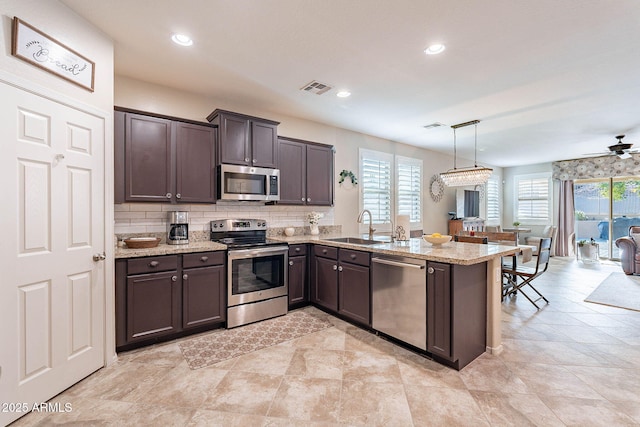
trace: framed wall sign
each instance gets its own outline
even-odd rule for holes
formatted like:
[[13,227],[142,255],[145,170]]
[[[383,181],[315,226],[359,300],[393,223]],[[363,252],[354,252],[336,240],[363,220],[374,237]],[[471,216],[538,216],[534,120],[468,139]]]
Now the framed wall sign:
[[95,63],[18,18],[14,16],[12,31],[12,55],[71,82],[92,92],[94,91]]

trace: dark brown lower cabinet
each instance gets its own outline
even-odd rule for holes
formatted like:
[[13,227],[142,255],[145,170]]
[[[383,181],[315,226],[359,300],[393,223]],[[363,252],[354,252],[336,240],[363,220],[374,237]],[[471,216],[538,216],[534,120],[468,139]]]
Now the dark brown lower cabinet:
[[316,256],[314,258],[312,284],[312,302],[337,313],[338,310],[338,283],[337,260],[333,259]]
[[127,319],[127,341],[132,342],[173,333],[180,329],[180,283],[177,276],[177,271],[170,271],[166,272],[128,276],[126,283],[127,289],[127,309],[126,313]]
[[435,262],[428,262],[427,269],[427,350],[438,359],[458,369],[465,366],[486,350],[486,285],[487,277],[486,262],[472,265],[454,265]]
[[183,269],[183,310],[182,327],[186,329],[209,324],[214,324],[224,321],[226,317],[226,311],[224,282],[225,265],[211,267]]
[[225,251],[124,259],[116,259],[116,348],[120,351],[183,335],[191,331],[201,331],[224,322],[226,317],[226,298]]
[[311,284],[312,294],[311,301],[325,308],[363,325],[370,326],[370,276],[369,271],[370,254],[365,252],[315,245],[312,266],[312,273]]
[[339,290],[339,308],[338,313],[359,323],[369,326],[371,325],[370,314],[370,297],[371,293],[370,284],[370,254],[367,252],[357,251],[346,249],[340,249],[338,270],[339,274],[338,286]]
[[289,249],[288,287],[288,299],[289,309],[304,305],[308,302],[307,270],[307,248],[305,244],[300,244],[296,245],[291,245]]

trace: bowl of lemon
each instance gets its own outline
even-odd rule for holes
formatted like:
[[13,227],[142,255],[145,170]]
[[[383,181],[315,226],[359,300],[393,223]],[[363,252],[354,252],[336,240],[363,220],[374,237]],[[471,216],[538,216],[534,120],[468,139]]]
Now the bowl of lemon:
[[427,242],[431,243],[434,246],[439,246],[443,244],[447,243],[451,240],[452,236],[448,235],[442,235],[439,233],[433,233],[431,234],[425,234],[423,235],[423,239]]

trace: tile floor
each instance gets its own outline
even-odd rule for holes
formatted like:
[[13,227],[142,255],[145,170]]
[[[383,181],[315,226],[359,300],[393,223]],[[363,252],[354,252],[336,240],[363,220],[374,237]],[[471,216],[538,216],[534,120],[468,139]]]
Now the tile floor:
[[275,426],[383,425],[388,426],[484,426],[640,425],[640,313],[583,302],[584,298],[611,272],[620,270],[620,266],[603,264],[585,265],[570,258],[555,257],[548,273],[538,279],[541,289],[551,302],[538,312],[522,296],[503,302],[503,328],[504,352],[498,356],[484,354],[460,372],[447,368],[334,318],[334,327],[298,339],[196,370],[188,368],[175,342],[121,354],[117,364],[101,370],[52,400],[72,404],[73,412],[54,414],[30,414],[16,422],[16,426],[69,424],[78,425]]

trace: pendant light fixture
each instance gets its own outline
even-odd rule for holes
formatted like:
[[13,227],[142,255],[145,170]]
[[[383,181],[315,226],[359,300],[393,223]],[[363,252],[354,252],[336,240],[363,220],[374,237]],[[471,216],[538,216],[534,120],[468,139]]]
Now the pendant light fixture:
[[[468,122],[452,125],[454,132],[454,167],[446,172],[440,174],[440,176],[446,185],[451,187],[464,186],[471,186],[480,185],[486,183],[492,173],[492,168],[480,167],[477,164],[477,124],[481,121],[477,120],[473,120]],[[456,166],[457,157],[456,144],[456,129],[474,124],[475,130],[474,163],[473,167],[462,168],[458,169]]]

